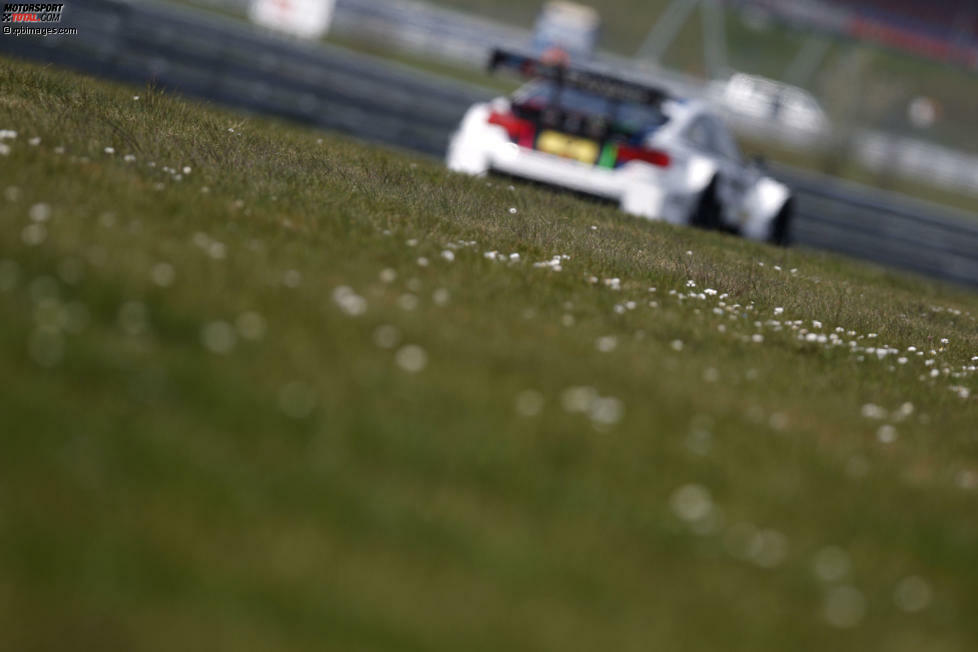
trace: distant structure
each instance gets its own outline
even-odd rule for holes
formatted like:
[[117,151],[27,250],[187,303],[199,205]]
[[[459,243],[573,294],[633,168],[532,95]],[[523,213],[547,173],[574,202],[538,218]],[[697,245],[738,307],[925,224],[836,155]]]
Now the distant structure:
[[600,16],[596,10],[588,6],[566,1],[552,1],[544,5],[536,21],[534,28],[532,45],[535,55],[548,57],[563,56],[577,61],[590,58],[594,53],[600,27]]
[[335,8],[335,0],[251,0],[249,7],[249,17],[256,24],[300,38],[313,39],[322,37],[329,28]]

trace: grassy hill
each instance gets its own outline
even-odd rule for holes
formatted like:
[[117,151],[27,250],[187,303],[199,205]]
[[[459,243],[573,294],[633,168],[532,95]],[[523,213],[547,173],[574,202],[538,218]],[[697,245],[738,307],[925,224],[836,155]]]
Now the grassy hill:
[[840,259],[628,218],[611,208],[521,186],[449,175],[437,162],[176,100],[151,89],[122,87],[10,60],[0,60],[0,369],[0,629],[5,650],[155,650],[972,650],[978,643],[978,526],[974,519],[978,472],[977,296]]

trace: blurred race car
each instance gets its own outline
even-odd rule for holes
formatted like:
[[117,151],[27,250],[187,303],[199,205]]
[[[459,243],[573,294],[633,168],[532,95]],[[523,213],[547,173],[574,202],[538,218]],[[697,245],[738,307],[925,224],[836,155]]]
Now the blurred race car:
[[785,136],[794,136],[794,140],[811,143],[828,134],[830,123],[828,116],[814,97],[803,89],[759,76],[736,72],[726,80],[714,80],[707,85],[707,97],[724,110],[734,119],[744,119],[759,122],[768,127],[780,127]]
[[564,188],[617,202],[623,211],[637,216],[741,234],[747,238],[787,245],[792,217],[792,195],[787,187],[764,174],[758,166],[745,162],[727,128],[702,102],[675,98],[660,89],[580,67],[542,61],[518,53],[496,50],[490,58],[490,70],[504,69],[516,72],[531,80],[509,97],[471,106],[450,141],[447,157],[448,168],[474,176],[494,172]]

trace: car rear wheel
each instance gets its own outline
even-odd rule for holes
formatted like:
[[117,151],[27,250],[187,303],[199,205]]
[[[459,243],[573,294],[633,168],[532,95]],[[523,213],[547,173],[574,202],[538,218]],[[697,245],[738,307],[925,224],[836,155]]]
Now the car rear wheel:
[[717,230],[720,226],[720,216],[721,208],[717,196],[715,178],[701,193],[698,199],[695,207],[690,219],[690,224],[694,227],[711,230]]
[[791,226],[794,211],[792,201],[788,200],[784,204],[773,221],[769,241],[773,244],[780,246],[788,246],[791,242]]

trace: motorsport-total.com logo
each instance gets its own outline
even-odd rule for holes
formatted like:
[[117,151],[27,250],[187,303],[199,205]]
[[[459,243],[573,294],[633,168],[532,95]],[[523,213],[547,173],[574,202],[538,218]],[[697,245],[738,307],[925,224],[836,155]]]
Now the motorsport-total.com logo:
[[25,24],[46,23],[59,23],[61,20],[64,3],[4,3],[2,15],[0,22],[5,23],[21,23]]

